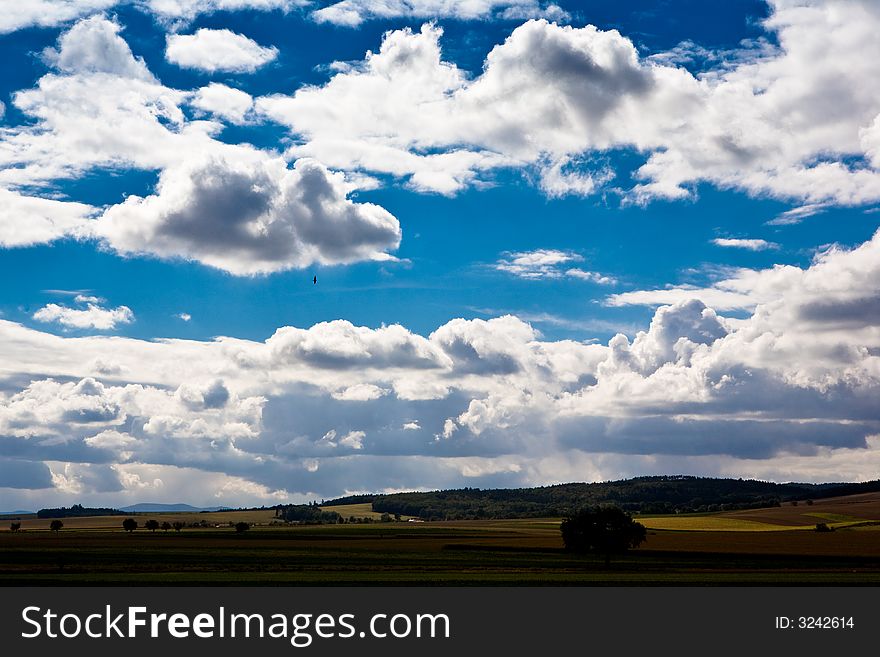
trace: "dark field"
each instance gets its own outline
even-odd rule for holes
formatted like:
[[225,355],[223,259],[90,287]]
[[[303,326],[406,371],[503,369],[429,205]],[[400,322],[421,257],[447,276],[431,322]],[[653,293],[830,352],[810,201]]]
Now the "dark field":
[[571,555],[563,550],[557,520],[515,520],[276,527],[258,526],[241,535],[227,527],[151,533],[140,529],[130,535],[122,532],[119,516],[111,524],[103,517],[95,528],[65,528],[57,535],[40,528],[17,533],[0,531],[0,580],[9,585],[105,584],[146,585],[177,584],[333,585],[372,584],[418,585],[701,584],[733,585],[756,584],[880,584],[880,527],[863,526],[822,533],[802,529],[770,531],[650,531],[646,545],[614,560],[607,569],[601,557]]

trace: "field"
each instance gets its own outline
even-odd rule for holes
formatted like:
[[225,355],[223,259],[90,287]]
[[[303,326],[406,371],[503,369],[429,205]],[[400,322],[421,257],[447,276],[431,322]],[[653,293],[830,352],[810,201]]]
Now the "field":
[[359,504],[338,505],[321,507],[323,511],[330,511],[335,512],[347,519],[352,516],[359,518],[369,517],[374,520],[378,520],[382,517],[382,513],[373,512],[370,503],[363,503]]
[[[154,519],[161,523],[166,521],[172,523],[177,521],[190,524],[204,521],[212,525],[227,525],[231,522],[247,522],[259,525],[271,522],[274,517],[274,510],[254,510],[252,511],[222,511],[206,513],[166,513],[132,514],[113,516],[106,516],[61,518],[65,530],[96,530],[121,529],[122,521],[126,518],[133,517],[142,525],[148,519]],[[20,520],[22,531],[36,531],[45,530],[49,528],[50,519],[39,519],[33,516],[22,516]],[[3,520],[0,530],[8,529],[10,520]]]
[[[273,526],[273,511],[243,511],[189,514],[147,514],[136,517],[142,526],[146,519],[205,523],[208,527],[151,533],[141,528],[129,535],[121,529],[122,516],[64,519],[65,527],[58,534],[48,531],[49,520],[22,519],[22,532],[10,533],[6,519],[0,529],[0,578],[7,584],[220,584],[293,585],[392,584],[396,585],[671,584],[758,585],[763,584],[880,584],[880,495],[874,494],[776,508],[706,515],[638,517],[650,529],[645,545],[613,560],[608,568],[600,556],[581,556],[564,552],[557,519],[462,521],[416,523],[404,522],[310,526]],[[370,505],[348,505],[343,515],[366,517]],[[228,522],[256,523],[249,531],[237,534]],[[836,531],[814,532],[816,522],[825,522]]]
[[880,522],[880,493],[867,493],[815,501],[809,505],[803,502],[796,504],[788,503],[779,507],[702,515],[643,517],[638,519],[649,528],[670,530],[711,531],[773,531],[799,529],[814,529],[817,523],[824,523],[836,529],[859,526],[874,522]]

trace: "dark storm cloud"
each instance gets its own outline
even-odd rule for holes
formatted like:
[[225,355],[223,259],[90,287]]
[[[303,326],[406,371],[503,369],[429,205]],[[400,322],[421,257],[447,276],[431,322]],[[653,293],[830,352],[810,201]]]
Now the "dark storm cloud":
[[49,488],[53,486],[51,473],[45,462],[0,458],[0,488],[36,489]]

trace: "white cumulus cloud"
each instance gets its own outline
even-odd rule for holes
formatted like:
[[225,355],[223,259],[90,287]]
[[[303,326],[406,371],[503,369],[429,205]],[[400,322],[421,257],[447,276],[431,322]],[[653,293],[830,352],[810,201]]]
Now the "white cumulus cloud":
[[69,74],[89,74],[102,73],[151,81],[155,80],[143,60],[134,56],[128,44],[119,34],[122,28],[119,24],[98,15],[77,22],[69,31],[62,34],[58,41],[58,49],[48,48],[43,52],[43,58],[61,72]]
[[120,35],[120,25],[97,15],[79,22],[59,37],[57,47],[45,55],[57,69],[41,77],[34,88],[19,91],[13,95],[13,104],[31,120],[5,130],[0,139],[0,184],[7,186],[37,186],[61,179],[76,177],[96,168],[133,168],[156,170],[178,160],[181,152],[200,152],[214,147],[209,134],[213,128],[202,122],[187,123],[179,106],[188,95],[161,85],[131,51]]
[[22,2],[15,0],[0,0],[0,34],[8,33],[21,29],[34,26],[45,27],[53,27],[67,22],[114,6],[120,0],[29,0]]
[[242,124],[246,122],[246,118],[253,105],[253,98],[245,92],[219,83],[212,83],[199,89],[191,103],[194,107],[236,124]]
[[389,391],[374,385],[362,383],[347,387],[342,390],[332,394],[333,398],[338,400],[353,401],[372,401],[386,395]]
[[779,248],[777,244],[762,239],[748,238],[716,238],[711,241],[717,246],[732,248],[739,248],[754,251],[760,251]]
[[[490,181],[493,169],[526,166],[537,172],[536,180],[548,195],[591,194],[607,188],[617,174],[605,164],[592,163],[591,155],[617,149],[646,153],[646,160],[632,172],[637,184],[623,192],[627,201],[688,197],[697,183],[705,182],[807,205],[827,204],[856,205],[880,200],[880,176],[876,164],[880,86],[866,82],[880,79],[879,13],[874,0],[806,0],[802,3],[772,0],[763,27],[780,44],[744,52],[695,76],[671,58],[641,56],[630,38],[615,30],[567,26],[536,19],[523,24],[489,52],[479,73],[473,77],[442,57],[439,26],[427,24],[418,33],[407,29],[387,32],[378,51],[368,52],[362,61],[339,70],[325,85],[303,87],[289,96],[273,95],[257,100],[258,110],[290,128],[300,142],[291,151],[315,157],[336,168],[384,173],[403,178],[413,189],[453,194],[470,185]],[[356,3],[325,8],[355,22],[364,18]],[[835,57],[815,58],[815,52],[833,52]]]
[[392,258],[386,252],[397,247],[402,237],[397,219],[378,205],[350,201],[343,176],[329,171],[318,162],[300,159],[291,169],[281,160],[245,153],[237,160],[210,158],[187,160],[162,172],[156,194],[147,197],[129,196],[124,203],[109,208],[95,223],[95,233],[119,253],[149,254],[165,258],[187,258],[238,275],[251,275],[304,267],[314,262],[337,264],[371,259],[382,260]]
[[252,72],[275,59],[279,53],[276,47],[263,47],[252,39],[227,29],[215,29],[201,28],[191,35],[171,34],[167,36],[165,56],[168,61],[181,67],[201,70],[210,73],[219,72]]
[[114,330],[118,325],[131,323],[134,319],[134,313],[126,306],[120,306],[116,308],[105,308],[99,305],[98,299],[77,297],[76,301],[86,308],[74,308],[53,303],[48,304],[36,311],[33,315],[34,320],[48,323],[55,322],[67,328],[83,329]]
[[14,247],[23,247],[46,243],[69,236],[87,235],[89,231],[90,219],[98,210],[86,204],[24,195],[7,189],[0,188],[0,246],[7,248]]

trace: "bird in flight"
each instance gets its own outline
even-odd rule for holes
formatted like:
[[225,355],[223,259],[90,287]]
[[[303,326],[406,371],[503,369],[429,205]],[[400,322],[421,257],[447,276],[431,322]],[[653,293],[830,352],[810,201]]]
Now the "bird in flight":
[[313,279],[313,284],[316,284],[317,280],[316,276],[314,276]]

